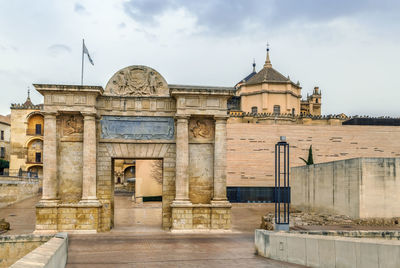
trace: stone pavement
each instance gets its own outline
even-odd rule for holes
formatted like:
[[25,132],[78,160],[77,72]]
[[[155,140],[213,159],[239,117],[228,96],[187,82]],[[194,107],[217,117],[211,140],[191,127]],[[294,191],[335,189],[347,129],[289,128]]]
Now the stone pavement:
[[32,197],[19,202],[12,205],[4,208],[0,208],[0,219],[3,218],[10,223],[11,230],[10,230],[5,234],[9,235],[28,234],[33,232],[35,228],[35,205],[40,199],[40,195]]
[[303,267],[284,263],[264,258],[254,254],[254,248],[253,235],[247,234],[173,234],[169,233],[157,234],[151,234],[117,233],[113,233],[90,235],[70,235],[69,254],[67,268],[72,268],[79,267],[86,268],[93,267],[97,268],[112,267],[208,267]]
[[[254,229],[258,228],[262,215],[271,209],[269,204],[233,204],[232,214],[233,222],[233,229],[232,233],[175,234],[161,230],[161,204],[157,202],[145,203],[141,205],[135,205],[129,200],[129,196],[115,195],[115,229],[108,233],[102,233],[91,235],[70,235],[69,242],[69,254],[67,267],[93,267],[97,268],[110,267],[234,267],[302,267],[263,258],[254,254]],[[0,209],[0,217],[6,218],[11,224],[12,230],[6,234],[15,234],[30,233],[34,230],[35,220],[35,212],[34,208],[40,197],[33,197],[25,200],[6,208]]]
[[97,268],[110,267],[235,267],[302,267],[263,258],[254,254],[254,229],[260,225],[261,217],[270,206],[266,204],[234,204],[232,209],[233,225],[233,231],[228,233],[179,234],[161,231],[161,204],[156,202],[146,203],[139,205],[133,204],[126,196],[115,195],[115,228],[109,233],[103,233],[92,235],[70,235],[69,255],[67,268],[84,267],[93,267]]

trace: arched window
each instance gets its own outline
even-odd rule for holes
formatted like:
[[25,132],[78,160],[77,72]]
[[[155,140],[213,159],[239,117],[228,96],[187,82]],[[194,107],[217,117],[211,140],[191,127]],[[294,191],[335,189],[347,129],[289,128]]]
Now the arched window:
[[295,108],[292,108],[292,116],[296,115],[295,114]]
[[318,103],[318,98],[316,98],[316,103]]
[[257,114],[258,110],[259,109],[255,106],[251,108],[251,111],[253,114]]
[[274,105],[273,109],[273,113],[276,114],[280,114],[280,105]]

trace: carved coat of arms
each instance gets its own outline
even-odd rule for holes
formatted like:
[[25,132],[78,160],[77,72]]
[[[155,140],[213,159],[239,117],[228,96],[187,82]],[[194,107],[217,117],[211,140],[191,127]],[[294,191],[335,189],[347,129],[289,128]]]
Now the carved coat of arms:
[[142,66],[132,66],[123,69],[117,72],[110,80],[106,87],[105,93],[108,94],[122,96],[152,96],[154,95],[159,96],[168,95],[168,86],[165,80],[159,73],[152,69],[148,67]]

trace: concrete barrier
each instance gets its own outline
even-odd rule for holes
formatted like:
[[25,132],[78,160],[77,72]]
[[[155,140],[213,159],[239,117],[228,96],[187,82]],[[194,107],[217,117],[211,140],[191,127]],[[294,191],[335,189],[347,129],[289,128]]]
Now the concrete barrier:
[[26,255],[11,266],[9,267],[14,268],[62,268],[66,266],[68,251],[68,238],[67,233],[57,233],[55,237],[51,239],[47,242]]
[[259,229],[255,231],[255,245],[257,253],[262,256],[273,259],[313,267],[344,267],[355,268],[359,267],[366,268],[372,267],[387,268],[396,268],[400,267],[400,241],[394,240],[363,238],[356,238],[332,236],[316,235],[282,232],[276,232]]

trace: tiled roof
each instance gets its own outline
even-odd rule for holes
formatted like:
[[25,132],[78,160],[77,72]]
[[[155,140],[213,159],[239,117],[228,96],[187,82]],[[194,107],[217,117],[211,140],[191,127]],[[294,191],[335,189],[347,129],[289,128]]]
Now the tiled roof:
[[290,79],[289,79],[271,67],[265,67],[262,69],[257,73],[252,76],[246,83],[247,85],[263,83],[264,82],[285,82],[283,83],[291,82]]
[[9,125],[10,125],[11,121],[10,115],[5,116],[1,115],[0,116],[0,122],[5,123]]

